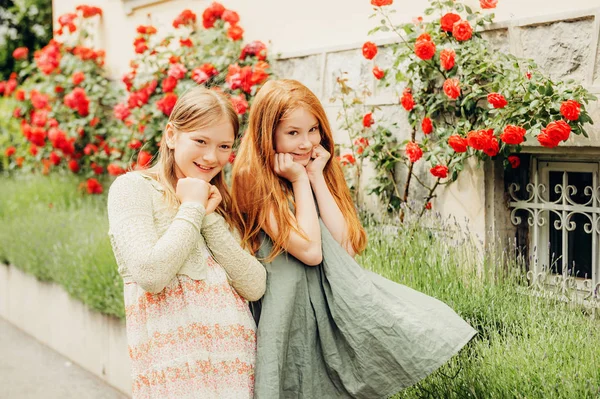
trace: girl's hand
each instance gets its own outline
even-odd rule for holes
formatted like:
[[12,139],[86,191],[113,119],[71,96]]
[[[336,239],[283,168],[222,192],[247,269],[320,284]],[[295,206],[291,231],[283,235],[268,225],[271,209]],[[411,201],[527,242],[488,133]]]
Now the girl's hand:
[[331,156],[331,154],[321,145],[320,145],[313,149],[313,153],[311,155],[311,160],[306,167],[306,170],[309,175],[316,175],[322,173],[327,163]]
[[274,161],[274,170],[277,175],[286,179],[292,183],[294,183],[299,180],[306,176],[306,170],[303,166],[298,163],[294,162],[291,154],[283,153],[276,153]]
[[190,202],[200,202],[206,209],[211,185],[203,180],[196,178],[185,177],[178,180],[176,187],[176,195],[181,203]]
[[216,210],[218,206],[221,202],[222,201],[222,197],[217,187],[213,185],[211,185],[209,193],[209,195],[206,207],[206,215],[208,215]]

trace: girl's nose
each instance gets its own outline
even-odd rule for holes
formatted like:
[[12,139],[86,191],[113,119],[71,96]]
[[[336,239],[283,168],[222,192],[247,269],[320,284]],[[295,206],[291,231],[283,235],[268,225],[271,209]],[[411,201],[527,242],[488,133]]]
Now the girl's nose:
[[210,162],[215,162],[217,158],[215,152],[216,151],[208,151],[204,153],[203,158],[205,161]]

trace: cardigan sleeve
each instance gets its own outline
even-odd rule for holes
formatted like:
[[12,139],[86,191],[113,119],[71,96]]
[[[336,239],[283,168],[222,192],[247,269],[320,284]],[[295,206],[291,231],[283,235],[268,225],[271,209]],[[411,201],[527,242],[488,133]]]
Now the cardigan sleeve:
[[263,265],[252,255],[244,250],[228,228],[227,224],[221,215],[216,213],[212,213],[204,219],[202,230],[202,234],[208,247],[218,263],[224,268],[231,281],[231,284],[239,295],[250,301],[255,301],[261,298],[264,294],[266,286],[266,271]]
[[163,290],[180,269],[197,244],[201,234],[202,221],[205,214],[205,207],[200,203],[182,203],[174,219],[163,235],[159,238],[154,222],[152,199],[152,186],[142,177],[129,172],[116,179],[109,190],[108,201],[109,234],[117,262],[121,267],[125,267],[137,284],[147,292],[158,293]]

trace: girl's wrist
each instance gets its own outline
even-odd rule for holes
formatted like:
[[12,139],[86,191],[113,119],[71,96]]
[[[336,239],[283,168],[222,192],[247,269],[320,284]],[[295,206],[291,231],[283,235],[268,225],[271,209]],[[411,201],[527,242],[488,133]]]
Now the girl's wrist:
[[313,183],[321,179],[324,179],[323,169],[318,171],[314,172],[308,172],[307,174],[309,179],[311,183]]

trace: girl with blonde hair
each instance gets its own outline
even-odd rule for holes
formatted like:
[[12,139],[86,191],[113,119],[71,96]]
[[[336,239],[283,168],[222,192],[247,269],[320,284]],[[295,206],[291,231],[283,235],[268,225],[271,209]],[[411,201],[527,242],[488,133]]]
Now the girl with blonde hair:
[[243,139],[234,164],[232,194],[237,226],[242,233],[243,243],[261,259],[267,271],[267,285],[264,298],[252,307],[258,322],[258,333],[255,398],[386,398],[417,382],[441,366],[474,336],[475,331],[450,308],[442,302],[363,269],[354,260],[354,256],[364,250],[367,240],[354,206],[339,162],[331,157],[334,147],[331,129],[322,105],[310,90],[296,80],[268,81],[257,93],[251,109],[248,130]]
[[239,126],[238,118],[228,98],[220,93],[197,86],[183,94],[178,100],[171,114],[162,137],[157,162],[151,169],[130,172],[117,178],[111,186],[108,197],[109,234],[120,274],[123,278],[128,346],[132,364],[133,398],[253,398],[256,327],[246,300],[255,301],[264,294],[266,276],[264,268],[254,257],[244,250],[231,232],[227,221],[231,220],[231,198],[224,182],[222,169],[228,162]]

